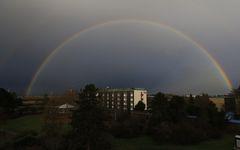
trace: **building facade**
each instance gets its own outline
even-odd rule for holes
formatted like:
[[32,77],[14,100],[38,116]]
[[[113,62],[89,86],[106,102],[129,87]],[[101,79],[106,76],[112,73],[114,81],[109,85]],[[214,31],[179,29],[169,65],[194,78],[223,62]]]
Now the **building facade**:
[[234,112],[236,115],[240,115],[240,97],[232,95],[229,95],[224,98],[225,106],[225,111],[228,112]]
[[105,88],[103,89],[99,89],[97,95],[98,98],[102,103],[104,107],[109,109],[114,110],[129,111],[134,110],[134,108],[139,101],[142,101],[145,105],[145,109],[147,109],[147,92],[145,89],[135,88],[114,89],[109,88]]
[[219,112],[224,111],[225,111],[225,98],[223,96],[219,97],[221,96],[217,97],[209,97],[209,100],[215,104]]

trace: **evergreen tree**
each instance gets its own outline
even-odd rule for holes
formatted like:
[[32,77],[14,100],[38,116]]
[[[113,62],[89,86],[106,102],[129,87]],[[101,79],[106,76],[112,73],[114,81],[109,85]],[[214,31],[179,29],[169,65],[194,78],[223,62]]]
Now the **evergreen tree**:
[[4,115],[2,114],[8,115],[12,114],[19,105],[21,105],[22,101],[21,99],[17,98],[17,96],[15,92],[9,92],[2,88],[0,88],[0,114]]
[[80,96],[79,106],[77,110],[73,113],[72,124],[72,128],[71,141],[69,146],[67,147],[70,149],[91,150],[105,150],[110,149],[110,143],[107,139],[104,123],[104,112],[100,104],[97,100],[96,95],[97,90],[95,86],[96,85],[90,84],[85,86],[85,88],[81,91]]
[[134,110],[139,111],[144,111],[145,109],[145,105],[143,101],[139,101],[135,107]]
[[180,96],[173,96],[169,102],[169,111],[168,109],[169,115],[169,121],[174,123],[183,121],[184,118],[186,118],[186,114],[185,103],[184,98]]
[[168,111],[169,105],[167,97],[162,93],[160,92],[158,93],[157,93],[152,101],[152,118],[151,120],[157,123],[168,120],[169,116]]

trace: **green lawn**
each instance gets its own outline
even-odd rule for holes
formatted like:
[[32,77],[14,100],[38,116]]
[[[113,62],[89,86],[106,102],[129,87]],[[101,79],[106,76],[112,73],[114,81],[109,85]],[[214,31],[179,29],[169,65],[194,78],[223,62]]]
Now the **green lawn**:
[[25,131],[33,131],[40,132],[43,124],[43,119],[42,115],[28,115],[30,116],[26,116],[18,118],[5,121],[0,127],[1,130],[5,130],[11,132],[15,132],[19,133]]
[[230,135],[227,135],[222,138],[223,139],[209,141],[201,143],[202,144],[187,146],[181,146],[169,144],[165,145],[157,145],[151,138],[147,137],[141,137],[129,139],[123,139],[115,138],[113,142],[114,150],[229,150],[233,149],[234,140],[234,136]]
[[[187,146],[179,146],[170,144],[166,145],[159,145],[157,144],[149,137],[144,136],[142,137],[127,139],[114,138],[113,140],[113,144],[114,150],[229,150],[233,149],[234,141],[234,136],[232,135],[227,135],[222,138],[218,140],[213,140],[201,143],[197,145]],[[0,125],[0,129],[3,130],[15,133],[19,133],[27,131],[33,131],[40,132],[43,124],[43,119],[42,115],[32,115],[30,116],[26,116],[6,121],[5,123]]]

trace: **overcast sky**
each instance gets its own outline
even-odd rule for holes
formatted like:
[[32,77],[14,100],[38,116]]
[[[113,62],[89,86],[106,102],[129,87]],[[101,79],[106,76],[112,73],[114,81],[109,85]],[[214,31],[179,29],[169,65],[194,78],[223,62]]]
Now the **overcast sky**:
[[210,54],[217,60],[233,83],[234,88],[240,84],[240,69],[239,65],[240,47],[240,23],[239,14],[240,0],[194,0],[147,0],[69,0],[0,0],[0,86],[17,92],[20,96],[24,94],[34,74],[47,56],[60,44],[73,34],[93,25],[114,20],[128,20],[98,26],[85,32],[64,46],[49,62],[39,76],[32,90],[32,95],[41,95],[45,93],[60,93],[69,88],[78,89],[88,83],[94,83],[99,87],[140,87],[145,88],[152,92],[160,91],[181,94],[187,94],[191,93],[198,94],[203,92],[211,94],[225,94],[229,92],[225,82],[209,59],[190,41],[185,39],[180,35],[160,25],[148,24],[145,20],[167,24],[190,37],[207,49]]

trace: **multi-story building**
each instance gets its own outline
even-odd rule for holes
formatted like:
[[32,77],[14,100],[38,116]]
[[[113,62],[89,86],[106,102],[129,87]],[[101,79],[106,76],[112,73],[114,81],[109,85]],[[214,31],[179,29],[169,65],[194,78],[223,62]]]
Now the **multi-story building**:
[[116,110],[129,111],[134,110],[135,105],[140,101],[142,101],[145,105],[145,109],[147,109],[147,92],[145,89],[137,88],[129,88],[119,89],[106,88],[102,89],[99,89],[98,92],[97,96],[100,101],[102,102],[103,106],[109,109]]
[[213,97],[209,97],[209,100],[215,104],[219,112],[221,111],[225,111],[225,106],[224,108],[225,104],[225,100],[224,96],[217,96]]
[[225,106],[225,111],[228,112],[234,112],[236,115],[240,115],[240,97],[232,95],[229,95],[224,98]]
[[20,99],[22,99],[22,104],[19,108],[20,112],[23,114],[29,114],[42,113],[44,109],[44,105],[46,100],[44,96],[19,96]]

